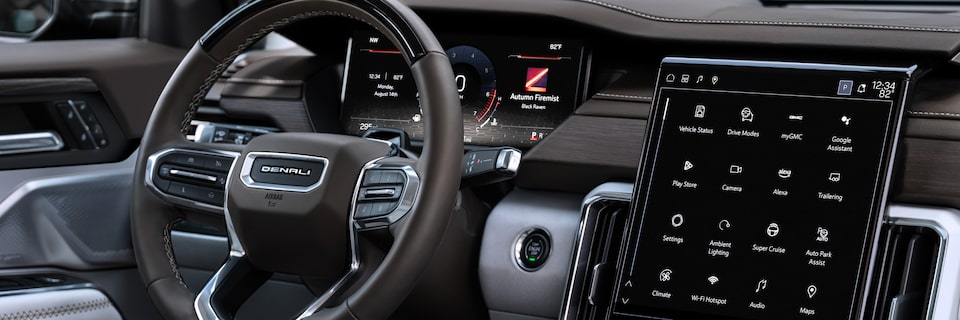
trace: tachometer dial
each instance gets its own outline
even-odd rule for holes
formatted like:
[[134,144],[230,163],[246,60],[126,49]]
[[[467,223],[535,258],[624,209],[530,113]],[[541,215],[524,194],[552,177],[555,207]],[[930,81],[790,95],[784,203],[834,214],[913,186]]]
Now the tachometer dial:
[[[460,98],[464,113],[465,140],[469,140],[474,136],[479,134],[481,129],[487,126],[497,126],[496,112],[502,98],[497,94],[496,85],[496,75],[490,59],[480,50],[471,46],[456,46],[446,51],[455,75],[457,88],[460,94]],[[474,128],[473,132],[468,132],[469,128]]]

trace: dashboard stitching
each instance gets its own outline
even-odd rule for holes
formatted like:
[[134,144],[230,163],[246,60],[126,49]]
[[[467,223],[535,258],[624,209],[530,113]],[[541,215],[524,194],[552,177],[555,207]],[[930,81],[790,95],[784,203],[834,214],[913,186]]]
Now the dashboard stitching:
[[914,115],[938,116],[953,117],[960,117],[960,114],[956,113],[942,112],[918,111],[908,111],[909,114]]
[[933,32],[954,33],[960,33],[960,29],[925,27],[871,24],[840,23],[818,22],[807,22],[744,20],[727,20],[693,19],[665,17],[649,14],[624,7],[596,0],[577,0],[582,2],[594,4],[615,10],[631,14],[645,19],[663,22],[682,23],[705,24],[729,24],[750,25],[783,26],[822,27],[868,29]]
[[188,135],[190,124],[196,114],[197,110],[211,87],[212,87],[230,64],[245,50],[269,33],[279,28],[298,21],[319,16],[335,16],[349,18],[371,25],[371,23],[361,18],[346,13],[331,11],[311,11],[294,15],[274,22],[264,27],[252,34],[241,44],[217,65],[204,81],[197,93],[193,96],[181,122],[180,130],[181,134]]
[[650,96],[628,95],[616,94],[600,92],[595,95],[597,96],[608,97],[621,98],[630,99],[634,99],[644,101],[651,101],[654,99]]

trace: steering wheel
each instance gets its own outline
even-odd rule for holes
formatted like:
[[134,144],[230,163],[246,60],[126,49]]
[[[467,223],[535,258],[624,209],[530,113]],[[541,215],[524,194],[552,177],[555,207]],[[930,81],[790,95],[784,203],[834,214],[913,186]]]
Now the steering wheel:
[[[274,273],[338,279],[302,312],[300,319],[383,319],[390,315],[413,288],[441,240],[453,208],[458,189],[463,146],[461,112],[449,59],[431,31],[413,11],[394,0],[254,0],[234,10],[209,30],[187,54],[170,79],[154,109],[140,145],[133,192],[132,219],[133,245],[140,274],[150,296],[163,316],[169,319],[232,319],[243,302]],[[399,157],[389,143],[345,135],[310,133],[274,133],[255,138],[245,146],[187,142],[184,135],[203,97],[229,64],[242,52],[270,32],[297,22],[326,17],[351,19],[371,26],[386,36],[401,52],[412,72],[419,93],[425,133],[423,154],[417,159]],[[170,230],[179,220],[202,218],[182,206],[225,215],[230,248],[230,256],[197,296],[182,281],[172,250]],[[219,181],[225,186],[223,206],[191,200],[173,192],[172,184],[160,186],[163,174],[179,174],[182,179],[206,179],[217,176],[162,167],[164,161],[191,156],[214,156],[233,161]],[[364,240],[367,233],[388,234],[394,241],[385,251]],[[377,197],[394,197],[393,207],[377,207],[364,201]]]

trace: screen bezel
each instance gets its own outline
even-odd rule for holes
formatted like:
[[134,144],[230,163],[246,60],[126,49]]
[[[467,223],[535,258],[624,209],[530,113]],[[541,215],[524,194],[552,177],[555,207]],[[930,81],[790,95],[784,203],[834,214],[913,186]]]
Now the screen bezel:
[[[859,265],[855,291],[851,306],[850,319],[862,318],[866,314],[867,294],[878,255],[877,248],[880,241],[880,231],[886,207],[897,151],[901,142],[900,137],[903,130],[903,119],[908,98],[911,94],[913,75],[917,68],[916,66],[900,68],[770,61],[667,57],[661,61],[649,119],[636,182],[634,186],[630,208],[630,213],[626,222],[626,231],[621,240],[621,251],[618,258],[614,284],[605,318],[610,318],[614,312],[620,288],[617,284],[623,283],[623,271],[626,267],[626,255],[636,249],[640,230],[638,219],[642,220],[644,215],[641,211],[646,205],[652,179],[660,139],[663,135],[665,110],[661,102],[662,78],[663,66],[668,64],[677,65],[730,66],[763,69],[823,70],[842,72],[878,72],[901,78],[900,84],[903,89],[893,100],[893,109],[890,113],[884,139],[878,179],[874,183],[873,198],[865,242]],[[687,311],[665,308],[658,311],[673,311],[681,317],[700,317],[704,315]],[[720,319],[740,319],[717,315],[705,315]]]
[[[578,109],[586,102],[588,95],[589,82],[592,66],[592,51],[587,39],[580,37],[573,37],[549,34],[539,35],[472,34],[453,31],[437,33],[437,37],[445,51],[453,47],[474,42],[492,42],[497,40],[524,41],[534,41],[545,42],[551,40],[558,40],[564,43],[575,42],[578,46],[574,89],[571,95],[573,101],[568,113],[564,113],[563,120],[555,125],[551,133],[562,126],[567,119],[576,114]],[[367,36],[382,34],[375,30],[369,29],[355,30],[347,40],[343,73],[339,94],[339,115],[337,119],[340,130],[347,134],[351,134],[344,124],[343,118],[349,116],[347,112],[350,108],[346,104],[351,62],[354,49],[354,41]],[[526,145],[505,141],[501,145],[487,144],[473,144],[465,141],[465,148],[506,146],[524,149],[534,148],[539,142],[530,145]],[[411,139],[411,146],[418,148],[422,146],[422,139]],[[464,37],[470,38],[466,41],[458,40]]]

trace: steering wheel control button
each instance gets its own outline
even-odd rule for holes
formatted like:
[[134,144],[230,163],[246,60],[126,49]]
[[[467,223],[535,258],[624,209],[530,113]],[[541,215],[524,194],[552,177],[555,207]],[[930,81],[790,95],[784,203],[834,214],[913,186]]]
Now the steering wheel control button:
[[355,216],[356,219],[363,219],[383,216],[388,214],[394,211],[400,204],[396,201],[391,202],[374,202],[362,203],[358,204],[357,209]]
[[551,244],[550,237],[545,230],[538,228],[534,228],[523,233],[517,242],[516,249],[516,260],[519,267],[526,271],[535,271],[540,269],[546,261],[549,255],[551,248]]
[[188,199],[205,203],[219,206],[223,205],[224,197],[224,191],[200,187],[176,182],[171,182],[167,190],[170,194],[182,197]]
[[356,219],[365,219],[385,216],[390,214],[399,208],[400,200],[404,193],[406,180],[404,171],[392,169],[368,169],[364,174],[358,196],[358,202],[354,217]]
[[[173,198],[182,198],[190,201],[177,200],[179,204],[187,206],[196,206],[200,204],[221,207],[224,203],[225,194],[224,190],[228,172],[233,160],[230,156],[195,151],[172,149],[151,157],[151,182],[156,191]],[[207,166],[216,163],[220,165]],[[200,206],[207,209],[211,208]]]
[[404,184],[405,180],[403,171],[397,170],[387,170],[373,169],[366,172],[361,186],[366,187],[378,185],[391,185]]
[[399,199],[402,193],[403,189],[403,185],[398,185],[396,186],[373,187],[365,188],[361,189],[360,194],[360,201],[373,200],[394,200]]

